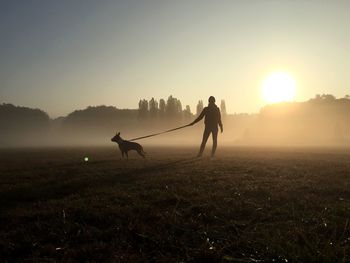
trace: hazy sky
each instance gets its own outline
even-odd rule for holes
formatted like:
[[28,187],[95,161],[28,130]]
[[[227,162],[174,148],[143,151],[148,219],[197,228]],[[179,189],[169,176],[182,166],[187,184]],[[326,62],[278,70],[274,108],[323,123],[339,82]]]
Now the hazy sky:
[[114,105],[120,108],[136,108],[140,98],[166,98],[171,94],[180,99],[184,105],[189,104],[193,112],[198,99],[207,100],[209,95],[214,95],[219,100],[224,98],[229,112],[257,112],[262,105],[261,84],[264,78],[273,71],[287,71],[295,78],[297,85],[296,101],[306,100],[318,93],[331,93],[339,97],[350,94],[350,1],[282,0],[248,0],[210,1],[172,0],[146,1],[44,0],[0,0],[0,102],[41,108],[54,117],[91,105]]

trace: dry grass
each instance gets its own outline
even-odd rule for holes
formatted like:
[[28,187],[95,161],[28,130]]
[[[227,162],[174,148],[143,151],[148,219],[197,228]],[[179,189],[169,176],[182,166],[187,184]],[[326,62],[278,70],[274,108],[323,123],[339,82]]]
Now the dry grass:
[[[166,262],[271,262],[330,262],[350,260],[350,151],[323,149],[280,149],[222,148],[215,160],[193,158],[196,152],[194,148],[148,148],[149,157],[145,161],[134,155],[127,161],[121,159],[115,147],[107,148],[45,149],[1,150],[0,155],[0,254],[5,262],[27,261],[64,262],[84,261],[97,262],[143,262],[147,261]],[[89,156],[89,162],[82,161],[85,156]]]

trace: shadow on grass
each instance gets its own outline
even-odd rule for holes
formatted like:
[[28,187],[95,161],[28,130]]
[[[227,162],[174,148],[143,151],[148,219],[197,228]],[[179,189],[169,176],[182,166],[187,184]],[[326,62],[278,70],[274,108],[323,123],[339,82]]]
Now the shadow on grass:
[[110,173],[99,175],[96,178],[86,177],[75,178],[61,183],[57,177],[48,181],[39,183],[35,183],[25,186],[20,186],[0,192],[0,202],[1,212],[4,212],[21,204],[53,199],[59,199],[69,195],[82,193],[85,189],[93,187],[94,188],[98,188],[115,184],[129,184],[135,182],[140,176],[157,174],[166,170],[171,169],[178,165],[186,165],[198,159],[196,158],[188,158],[175,161],[154,165],[147,167],[133,169],[125,172],[117,173]]

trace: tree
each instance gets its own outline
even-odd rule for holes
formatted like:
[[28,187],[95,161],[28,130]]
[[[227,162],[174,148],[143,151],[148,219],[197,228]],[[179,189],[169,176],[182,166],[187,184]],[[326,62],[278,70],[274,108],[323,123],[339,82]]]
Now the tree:
[[139,101],[139,118],[143,118],[143,119],[147,117],[148,115],[148,101],[144,99]]
[[336,99],[336,97],[330,94],[323,94],[321,97],[322,100],[328,102],[335,101]]
[[220,107],[222,116],[224,116],[224,118],[227,114],[226,109],[225,100],[221,100],[221,102]]
[[36,144],[37,143],[42,143],[43,138],[46,135],[50,128],[50,119],[47,113],[41,110],[24,107],[15,106],[11,104],[0,104],[0,145],[3,146],[18,145],[30,143]]
[[159,115],[162,119],[165,115],[166,109],[166,104],[164,99],[160,99],[159,104]]
[[331,102],[336,101],[336,97],[330,94],[321,94],[323,95],[317,94],[314,99],[309,100],[312,102]]
[[169,118],[174,118],[176,116],[177,110],[176,99],[171,96],[173,95],[170,95],[167,100],[166,109],[166,117]]
[[149,102],[149,109],[150,117],[153,119],[157,118],[159,109],[158,108],[158,103],[152,96],[152,98]]
[[171,95],[170,95],[167,100],[166,107],[166,114],[167,118],[173,119],[176,118],[181,118],[182,116],[182,106],[181,101]]
[[191,114],[190,106],[188,105],[186,105],[186,107],[184,111],[183,110],[184,119],[188,120],[189,119],[192,117],[192,112]]
[[176,105],[176,115],[177,115],[181,116],[182,114],[182,105],[180,100],[176,99],[175,98],[176,102],[175,101]]
[[197,116],[200,115],[201,111],[202,113],[203,107],[203,101],[201,100],[199,100],[197,106],[196,110],[196,114]]

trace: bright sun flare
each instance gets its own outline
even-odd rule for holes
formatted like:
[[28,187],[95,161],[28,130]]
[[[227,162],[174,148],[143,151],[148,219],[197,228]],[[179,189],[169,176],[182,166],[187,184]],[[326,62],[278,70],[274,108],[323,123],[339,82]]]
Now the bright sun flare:
[[268,103],[276,103],[281,102],[290,101],[294,100],[296,91],[296,86],[295,81],[288,73],[282,72],[275,72],[268,76],[264,81],[262,87],[263,96],[264,100]]

